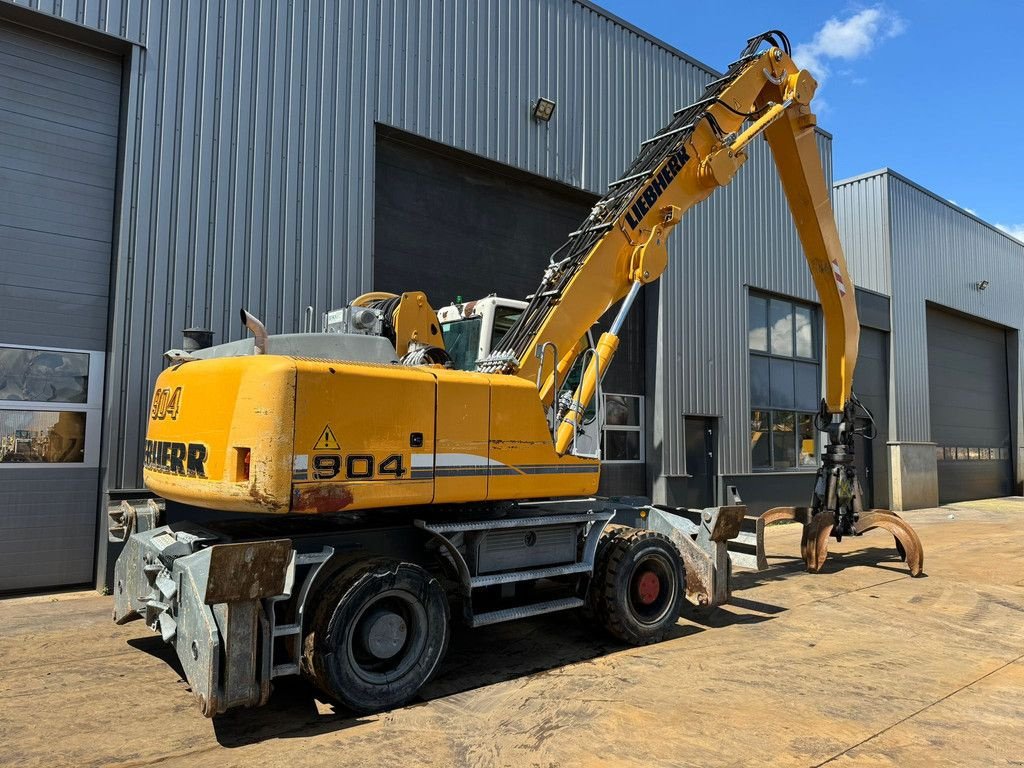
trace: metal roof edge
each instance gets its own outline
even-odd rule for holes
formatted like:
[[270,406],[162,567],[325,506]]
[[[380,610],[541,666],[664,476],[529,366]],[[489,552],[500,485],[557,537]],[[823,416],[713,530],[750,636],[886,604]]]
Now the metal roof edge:
[[575,3],[607,19],[653,44],[695,66],[704,70],[714,77],[721,77],[723,73],[690,55],[680,50],[600,6],[591,0],[571,0]]
[[[705,71],[713,77],[721,77],[724,73],[715,69],[709,65],[673,46],[600,6],[592,0],[571,0],[576,4],[606,18],[616,24],[657,46],[669,53]],[[832,141],[834,137],[832,133],[819,126],[815,126],[816,131]]]
[[876,170],[867,172],[833,182],[833,188],[837,188],[840,186],[864,180],[872,177],[884,175],[892,172],[887,166]]
[[915,181],[908,178],[898,171],[887,167],[835,182],[834,187],[876,176],[888,175],[947,207],[972,219],[1002,236],[1015,245],[1024,247],[1024,241],[1019,240],[1005,229],[1001,229],[991,222],[957,204]]

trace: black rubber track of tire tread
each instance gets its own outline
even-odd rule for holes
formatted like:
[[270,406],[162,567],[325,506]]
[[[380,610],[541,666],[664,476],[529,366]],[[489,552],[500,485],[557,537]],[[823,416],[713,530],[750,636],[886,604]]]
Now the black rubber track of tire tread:
[[[328,628],[338,604],[350,589],[356,588],[364,577],[380,571],[396,574],[405,566],[426,571],[415,563],[387,557],[376,557],[349,563],[336,570],[331,581],[323,587],[313,614],[310,633],[303,639],[302,669],[322,693],[330,700],[339,703],[355,712],[374,712],[383,708],[376,706],[356,706],[343,700],[335,691],[329,673],[324,664],[324,654],[330,652],[331,648],[325,648],[318,639],[322,631],[329,636]],[[447,651],[450,633],[446,632],[439,654],[439,659],[431,674],[420,683],[420,687],[428,682],[437,671]],[[448,622],[450,617],[446,606],[443,621]]]
[[594,566],[584,605],[581,610],[585,619],[589,622],[603,624],[604,620],[601,614],[601,596],[603,592],[604,576],[612,541],[625,531],[629,530],[629,527],[624,525],[608,524],[601,533],[595,552]]
[[[603,574],[604,582],[601,586],[598,616],[607,631],[619,640],[637,645],[649,645],[665,639],[674,623],[660,633],[643,639],[638,642],[627,638],[624,624],[614,597],[615,576],[624,559],[630,544],[647,539],[660,539],[675,547],[668,538],[657,532],[640,529],[628,529],[616,537],[607,548],[607,563]],[[680,578],[679,590],[685,588],[684,574],[679,574]]]
[[393,558],[380,557],[352,562],[337,569],[331,576],[330,581],[326,582],[316,597],[317,603],[313,613],[309,631],[303,640],[302,667],[319,690],[334,701],[335,697],[324,680],[325,671],[321,665],[317,645],[318,635],[325,628],[330,617],[343,594],[364,575],[383,565],[390,569],[399,567],[400,561]]

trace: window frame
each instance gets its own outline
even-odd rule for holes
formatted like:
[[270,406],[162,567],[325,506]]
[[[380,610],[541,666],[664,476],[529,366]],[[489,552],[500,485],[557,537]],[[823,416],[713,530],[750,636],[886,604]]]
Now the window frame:
[[[750,448],[751,471],[755,473],[795,473],[816,471],[820,464],[821,439],[818,430],[813,431],[815,443],[814,464],[800,464],[801,449],[800,426],[801,416],[813,416],[818,412],[796,407],[788,408],[771,406],[771,360],[781,360],[796,363],[813,363],[817,369],[818,394],[820,399],[822,387],[822,326],[819,305],[797,299],[748,288],[746,305],[747,317],[746,321],[748,376],[746,417]],[[793,438],[795,450],[795,464],[784,467],[776,467],[774,426],[776,414],[791,414],[794,420]],[[789,304],[791,355],[773,353],[770,319],[772,302],[781,302]],[[754,411],[765,413],[767,422],[765,431],[768,443],[769,466],[755,466],[753,460],[753,421],[752,416]],[[756,357],[766,360],[769,369],[768,400],[766,404],[754,404],[752,396],[752,359]],[[765,350],[752,348],[750,342],[751,320],[750,310],[753,298],[763,300],[764,307]],[[809,312],[811,321],[811,357],[798,354],[798,335],[796,319],[798,308]],[[793,391],[796,396],[796,384],[794,379]]]
[[[601,446],[602,463],[607,464],[636,465],[646,463],[645,395],[610,392],[602,392],[602,404],[605,417],[602,427]],[[639,449],[639,459],[607,459],[606,442],[607,433],[616,431],[638,433]],[[638,425],[611,425],[607,423],[607,397],[635,398],[638,402]]]
[[61,348],[30,344],[19,344],[0,342],[0,348],[88,355],[88,379],[86,403],[16,400],[0,400],[0,411],[32,411],[85,413],[85,439],[83,461],[76,462],[0,462],[0,472],[13,468],[20,470],[84,468],[97,469],[100,465],[100,451],[101,445],[105,352],[72,348]]

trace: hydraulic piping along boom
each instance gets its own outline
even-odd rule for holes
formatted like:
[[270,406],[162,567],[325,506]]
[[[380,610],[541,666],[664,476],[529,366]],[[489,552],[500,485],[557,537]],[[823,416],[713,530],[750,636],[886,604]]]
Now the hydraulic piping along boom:
[[[677,111],[669,125],[642,145],[638,157],[593,209],[587,220],[553,256],[541,284],[520,318],[478,369],[541,379],[540,399],[556,408],[555,450],[561,455],[572,451],[577,430],[617,349],[622,324],[641,286],[658,280],[668,264],[667,238],[684,213],[731,180],[747,158],[746,146],[761,134],[769,144],[820,301],[824,318],[826,385],[818,425],[828,436],[804,533],[816,542],[864,532],[859,487],[853,465],[853,436],[864,432],[855,425],[860,406],[851,389],[859,341],[859,324],[853,286],[841,247],[815,136],[816,119],[809,106],[817,85],[811,74],[794,65],[786,36],[774,31],[752,38],[725,76],[709,84],[701,101]],[[618,302],[622,302],[612,327],[602,335],[574,393],[559,398],[556,385],[565,378],[578,353],[578,341],[604,313]],[[913,574],[921,573],[921,543],[910,528],[892,513],[870,515],[872,526],[890,529]],[[546,378],[537,366],[544,361],[535,351],[545,345],[569,351]],[[772,510],[776,519],[802,519],[796,507]],[[809,570],[819,569],[824,557],[806,558]]]

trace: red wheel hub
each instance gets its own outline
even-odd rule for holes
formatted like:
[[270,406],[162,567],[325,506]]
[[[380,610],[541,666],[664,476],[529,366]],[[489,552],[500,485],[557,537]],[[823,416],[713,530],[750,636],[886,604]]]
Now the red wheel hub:
[[637,592],[637,596],[641,604],[646,605],[650,605],[658,598],[661,588],[661,584],[657,575],[652,571],[644,571],[638,578],[636,584]]

